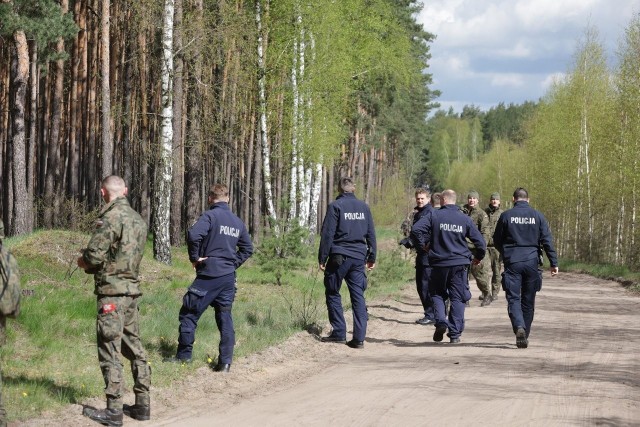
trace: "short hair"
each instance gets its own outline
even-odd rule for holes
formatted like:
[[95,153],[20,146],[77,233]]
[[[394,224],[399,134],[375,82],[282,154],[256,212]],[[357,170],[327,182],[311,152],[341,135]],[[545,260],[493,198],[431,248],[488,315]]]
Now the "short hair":
[[442,198],[445,205],[448,204],[455,204],[457,199],[457,196],[454,190],[450,189],[449,189],[442,191]]
[[425,194],[428,198],[430,195],[430,191],[422,187],[420,187],[415,190],[415,194],[416,198],[419,194]]
[[355,190],[355,185],[351,177],[341,177],[339,181],[339,190],[344,193],[353,193]]
[[528,193],[526,189],[522,187],[520,187],[516,189],[513,194],[513,199],[516,200],[520,200],[527,199],[529,198]]
[[209,197],[213,199],[214,200],[221,200],[224,198],[228,197],[229,193],[228,188],[226,185],[222,184],[215,184],[210,188],[209,193]]
[[431,195],[431,204],[434,205],[440,205],[441,203],[441,199],[442,193],[436,192]]
[[118,197],[123,195],[126,187],[124,180],[119,176],[115,175],[111,175],[104,178],[101,183],[101,187],[108,193],[110,197]]

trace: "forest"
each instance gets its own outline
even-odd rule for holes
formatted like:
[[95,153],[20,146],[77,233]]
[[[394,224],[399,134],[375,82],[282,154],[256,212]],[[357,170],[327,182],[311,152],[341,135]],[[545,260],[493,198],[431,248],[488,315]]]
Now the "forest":
[[335,176],[349,175],[357,179],[359,195],[371,204],[384,192],[385,180],[403,180],[403,165],[426,128],[425,119],[437,94],[429,90],[429,44],[434,37],[413,19],[420,3],[410,0],[321,0],[311,3],[298,0],[173,0],[159,1],[60,0],[17,0],[0,2],[0,123],[2,216],[8,235],[21,235],[39,228],[86,228],[100,206],[99,181],[112,173],[123,176],[129,187],[132,206],[146,218],[153,234],[155,259],[171,263],[169,246],[183,244],[185,228],[203,211],[209,186],[216,182],[226,183],[231,189],[232,208],[247,223],[256,242],[266,233],[278,233],[294,227],[306,229],[310,238],[316,233],[328,200],[333,199]]
[[148,221],[156,259],[171,263],[170,246],[183,244],[185,228],[205,209],[207,188],[216,181],[230,185],[232,209],[245,221],[256,244],[268,236],[301,232],[311,242],[318,230],[327,204],[335,195],[334,184],[338,176],[349,175],[356,179],[358,196],[371,205],[377,223],[399,224],[413,187],[454,188],[462,197],[472,188],[480,191],[483,205],[494,190],[503,194],[503,207],[509,207],[512,190],[520,185],[529,189],[533,205],[547,215],[561,256],[593,263],[606,263],[640,268],[638,217],[640,114],[640,20],[632,16],[616,52],[616,63],[610,65],[597,29],[587,26],[572,58],[567,58],[567,70],[541,98],[518,105],[501,103],[485,112],[470,104],[459,113],[440,110],[429,67],[431,42],[437,37],[415,21],[422,3],[411,0],[215,0],[119,0],[3,0],[0,6],[0,184],[2,188],[1,217],[8,235],[23,235],[42,228],[88,229],[100,206],[99,181],[109,174],[121,174],[129,185],[131,205]]

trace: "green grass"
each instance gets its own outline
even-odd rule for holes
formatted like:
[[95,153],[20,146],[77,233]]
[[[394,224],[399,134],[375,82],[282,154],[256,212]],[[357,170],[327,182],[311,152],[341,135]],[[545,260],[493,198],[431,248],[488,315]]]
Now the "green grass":
[[[75,267],[75,260],[89,239],[88,235],[69,231],[37,231],[28,236],[4,240],[20,264],[22,289],[29,292],[22,299],[20,318],[7,320],[7,342],[0,350],[3,379],[2,395],[10,420],[22,420],[35,417],[45,411],[58,410],[71,403],[81,403],[89,397],[102,397],[104,384],[97,360],[95,325],[96,311],[93,278]],[[236,359],[281,342],[299,330],[317,331],[327,323],[322,272],[318,270],[316,257],[317,243],[314,249],[310,249],[298,268],[286,270],[281,286],[277,286],[272,273],[265,271],[252,257],[238,272],[237,292],[233,313],[237,343],[234,354]],[[176,354],[178,332],[178,314],[184,292],[195,276],[184,247],[172,249],[173,265],[167,266],[153,261],[151,241],[146,247],[141,269],[142,289],[144,293],[140,300],[140,322],[142,340],[153,369],[153,382],[155,387],[168,387],[175,381],[205,365],[208,357],[216,359],[219,337],[212,309],[205,312],[198,325],[192,364],[178,369],[172,364],[162,364],[162,358]],[[397,293],[412,280],[414,272],[412,261],[403,258],[395,242],[398,232],[381,228],[378,240],[391,250],[380,249],[376,269],[369,273],[369,287],[366,295],[369,300]],[[131,388],[132,381],[128,363],[124,360],[126,385]],[[342,286],[344,309],[350,308],[347,288]]]
[[597,264],[591,264],[565,259],[559,261],[561,271],[565,271],[583,273],[604,279],[613,280],[619,282],[632,292],[640,293],[640,273],[631,271],[625,266]]

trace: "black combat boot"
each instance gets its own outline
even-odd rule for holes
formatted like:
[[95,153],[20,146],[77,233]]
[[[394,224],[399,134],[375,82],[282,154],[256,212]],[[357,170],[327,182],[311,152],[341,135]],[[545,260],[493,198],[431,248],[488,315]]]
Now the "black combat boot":
[[114,409],[109,409],[95,410],[86,408],[83,412],[84,415],[89,417],[90,419],[99,423],[103,425],[109,426],[113,426],[118,427],[123,425],[123,414],[122,410]]
[[150,405],[138,405],[140,404],[131,405],[123,404],[123,413],[128,416],[139,421],[145,421],[150,419]]

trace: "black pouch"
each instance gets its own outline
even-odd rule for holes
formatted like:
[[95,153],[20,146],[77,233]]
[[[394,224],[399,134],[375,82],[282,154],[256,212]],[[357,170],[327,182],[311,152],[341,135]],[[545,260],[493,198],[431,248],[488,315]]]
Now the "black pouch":
[[334,268],[336,268],[340,266],[344,263],[345,259],[344,255],[338,254],[334,254],[329,256],[329,265]]

